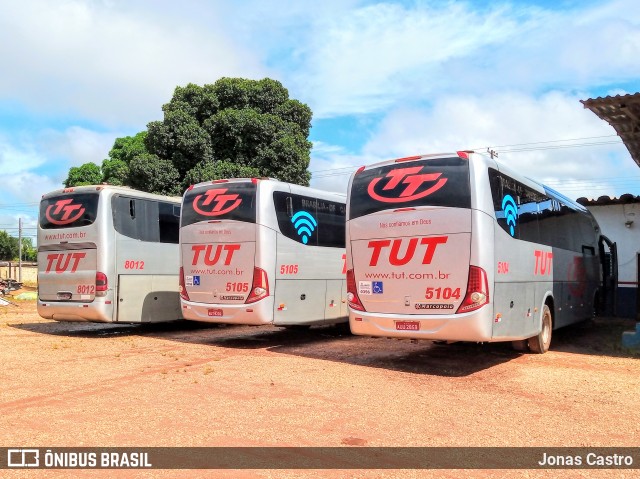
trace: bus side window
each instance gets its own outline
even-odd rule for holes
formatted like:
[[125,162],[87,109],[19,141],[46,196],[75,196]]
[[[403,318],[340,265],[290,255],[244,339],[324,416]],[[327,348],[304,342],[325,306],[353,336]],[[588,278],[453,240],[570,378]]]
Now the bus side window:
[[162,243],[172,243],[177,244],[179,241],[179,233],[180,207],[171,203],[160,202],[158,205],[159,217],[159,241]]

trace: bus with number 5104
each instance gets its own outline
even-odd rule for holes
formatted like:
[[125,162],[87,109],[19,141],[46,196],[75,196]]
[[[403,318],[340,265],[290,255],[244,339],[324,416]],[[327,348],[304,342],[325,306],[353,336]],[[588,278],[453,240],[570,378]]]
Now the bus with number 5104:
[[397,159],[359,168],[351,177],[348,189],[346,235],[349,320],[352,333],[362,335],[453,341],[490,342],[511,341],[516,349],[543,353],[549,349],[553,329],[592,317],[605,292],[602,265],[606,247],[612,247],[587,209],[566,197],[513,171],[489,156],[467,151],[452,154],[424,155]]

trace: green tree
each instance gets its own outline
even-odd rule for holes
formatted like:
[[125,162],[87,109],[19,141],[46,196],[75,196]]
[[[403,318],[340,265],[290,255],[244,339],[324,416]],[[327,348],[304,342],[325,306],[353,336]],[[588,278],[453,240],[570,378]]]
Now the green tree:
[[179,181],[179,174],[177,170],[169,160],[160,159],[156,156],[147,153],[133,158],[129,166],[129,185],[136,189],[164,195],[182,195],[182,191]]
[[255,167],[239,165],[235,163],[220,161],[217,162],[209,161],[199,163],[187,173],[184,179],[184,184],[190,185],[214,179],[227,178],[249,178],[261,176],[259,170]]
[[179,172],[183,188],[187,187],[195,179],[208,180],[232,176],[244,176],[251,172],[255,176],[268,176],[308,186],[310,178],[308,170],[311,146],[307,138],[309,133],[312,114],[308,106],[296,100],[289,99],[288,91],[281,83],[271,79],[253,80],[238,78],[223,78],[213,83],[202,87],[193,84],[176,88],[171,101],[163,106],[164,120],[149,123],[146,144],[148,150],[160,159],[169,159]]
[[79,167],[71,167],[69,171],[67,179],[63,183],[65,187],[100,184],[102,181],[102,173],[100,167],[96,164],[92,162],[83,164]]
[[0,260],[10,261],[18,257],[19,245],[18,239],[11,236],[5,231],[0,231]]
[[105,182],[111,184],[124,185],[150,192],[166,194],[181,194],[186,187],[197,182],[230,177],[266,176],[307,186],[310,179],[309,166],[311,144],[308,140],[312,115],[308,106],[289,97],[287,89],[279,82],[271,79],[253,80],[238,78],[222,78],[214,83],[201,86],[190,84],[176,88],[170,101],[162,107],[164,120],[149,122],[147,130],[133,136],[116,139],[107,159],[103,160],[101,168],[92,163],[72,168],[64,185],[73,186]]
[[[34,247],[32,238],[28,237],[22,237],[22,260],[30,262],[37,262],[37,249]],[[17,253],[14,259],[18,259],[18,255]]]
[[116,139],[112,148],[109,153],[109,158],[102,161],[102,182],[114,185],[130,185],[130,180],[129,176],[130,172],[129,167],[133,159],[137,157],[148,153],[145,143],[147,132],[143,131],[133,136],[124,137]]

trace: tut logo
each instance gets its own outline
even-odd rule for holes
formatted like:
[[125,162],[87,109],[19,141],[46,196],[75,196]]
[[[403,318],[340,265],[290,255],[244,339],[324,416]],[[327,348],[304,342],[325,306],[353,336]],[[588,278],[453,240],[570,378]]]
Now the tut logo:
[[193,201],[193,209],[198,213],[205,216],[218,216],[226,214],[238,207],[242,201],[238,194],[226,194],[228,190],[225,188],[217,188],[213,189],[209,189],[203,194],[196,196]]
[[[442,173],[434,173],[418,174],[424,166],[414,166],[416,167],[398,168],[390,171],[383,177],[376,177],[369,183],[367,191],[370,197],[378,201],[388,203],[396,203],[407,202],[423,198],[437,191],[445,185],[447,178],[441,178]],[[380,189],[378,186],[384,183]],[[382,181],[386,178],[386,182]]]
[[72,198],[59,200],[53,205],[48,206],[45,212],[46,219],[51,223],[57,225],[64,225],[72,223],[80,219],[86,210],[82,204],[74,204]]

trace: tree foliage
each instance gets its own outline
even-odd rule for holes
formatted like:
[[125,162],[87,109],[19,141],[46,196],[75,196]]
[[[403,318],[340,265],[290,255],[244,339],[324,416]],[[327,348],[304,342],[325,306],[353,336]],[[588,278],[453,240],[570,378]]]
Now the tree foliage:
[[65,187],[98,184],[102,183],[102,173],[100,167],[96,164],[92,162],[83,164],[79,167],[71,167],[69,171],[68,177],[63,183]]
[[19,243],[18,239],[11,236],[5,231],[0,231],[0,260],[10,261],[18,257],[19,249]]
[[129,186],[146,191],[164,194],[181,194],[184,189],[195,182],[231,177],[268,176],[303,185],[309,185],[310,175],[308,169],[311,145],[308,139],[312,114],[308,106],[289,97],[287,89],[279,82],[266,78],[258,81],[239,78],[221,78],[213,84],[201,86],[190,84],[175,89],[172,99],[162,107],[164,115],[163,120],[150,122],[146,130],[132,137],[118,138],[100,170],[93,162],[71,170],[64,186],[105,182]]
[[[37,248],[34,247],[32,238],[28,237],[22,237],[22,260],[32,262],[37,262]],[[17,259],[17,253],[15,258],[13,259]]]

